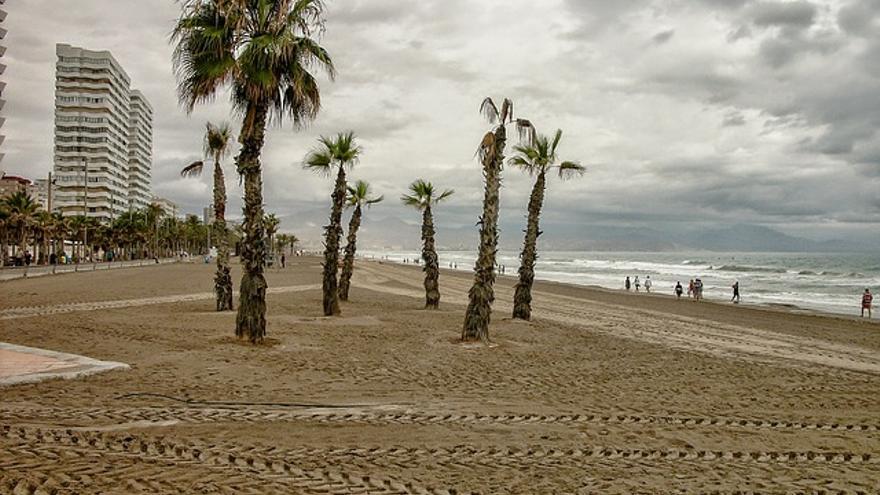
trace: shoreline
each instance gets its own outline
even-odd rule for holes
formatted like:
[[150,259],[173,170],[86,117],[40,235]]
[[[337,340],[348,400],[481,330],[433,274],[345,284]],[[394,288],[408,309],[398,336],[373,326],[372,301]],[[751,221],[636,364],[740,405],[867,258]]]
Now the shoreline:
[[[705,299],[699,302],[683,295],[680,301],[676,301],[675,295],[654,291],[649,293],[642,291],[638,292],[612,288],[591,284],[581,284],[573,282],[563,282],[541,278],[536,273],[535,286],[544,285],[552,286],[556,285],[576,289],[581,289],[625,297],[653,297],[683,303],[687,302],[702,305],[713,305],[724,308],[771,312],[791,315],[827,318],[858,322],[869,324],[880,324],[880,309],[874,308],[875,315],[871,319],[859,317],[857,303],[853,314],[843,313],[810,308],[788,303],[754,303],[748,302],[732,303],[718,298]],[[389,259],[382,259],[375,257],[358,258],[369,262],[386,263],[403,267],[409,267],[421,270],[422,264],[406,263]],[[473,273],[472,269],[460,268],[451,268],[440,266],[441,272],[453,276],[469,275]],[[496,279],[516,282],[518,275],[504,274],[499,274],[496,269]]]

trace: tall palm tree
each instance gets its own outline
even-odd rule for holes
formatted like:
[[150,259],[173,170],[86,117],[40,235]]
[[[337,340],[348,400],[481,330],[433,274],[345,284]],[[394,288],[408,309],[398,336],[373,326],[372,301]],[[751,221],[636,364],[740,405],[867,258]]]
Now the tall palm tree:
[[362,180],[358,180],[355,185],[347,187],[348,193],[346,202],[346,206],[354,209],[350,220],[346,246],[344,252],[343,263],[339,283],[339,297],[343,302],[348,300],[351,278],[353,274],[353,267],[356,250],[357,235],[361,222],[363,210],[364,206],[368,207],[383,200],[385,196],[371,197],[370,185]]
[[329,225],[325,227],[325,246],[323,274],[323,308],[325,316],[336,315],[340,314],[337,279],[337,274],[340,238],[342,232],[341,219],[346,193],[346,169],[354,166],[358,161],[363,150],[355,141],[355,134],[350,131],[345,133],[339,133],[335,138],[319,137],[319,146],[306,155],[303,167],[324,175],[330,175],[336,166],[337,171],[335,185],[331,197],[332,201]]
[[[217,246],[216,272],[214,280],[216,299],[216,311],[233,310],[233,285],[230,270],[230,255],[227,228],[225,219],[226,203],[227,199],[224,173],[221,160],[229,154],[232,134],[229,123],[222,123],[218,126],[208,121],[204,138],[203,149],[205,159],[211,159],[214,165],[213,174],[213,200],[214,220],[212,226],[214,240]],[[204,160],[191,163],[180,172],[182,176],[195,176],[200,175],[204,167]]]
[[35,223],[37,213],[39,205],[30,195],[23,191],[16,191],[11,194],[3,198],[3,203],[8,214],[8,222],[18,234],[18,256],[23,256],[27,250],[28,233]]
[[266,249],[263,222],[262,178],[260,156],[264,142],[267,120],[271,115],[279,124],[286,116],[298,127],[314,119],[320,108],[320,93],[317,80],[309,70],[315,68],[325,71],[332,79],[335,72],[329,53],[313,38],[323,31],[324,4],[322,0],[183,0],[181,15],[172,34],[175,43],[174,62],[180,101],[189,113],[197,103],[212,100],[223,85],[229,85],[233,108],[243,117],[239,139],[241,150],[236,159],[237,170],[244,182],[244,239],[241,256],[244,265],[235,335],[248,338],[254,343],[262,341],[266,332],[266,281],[263,273]]
[[491,315],[491,306],[494,301],[495,259],[497,248],[497,222],[499,210],[499,194],[506,142],[506,124],[515,123],[521,139],[531,142],[534,137],[534,128],[528,120],[514,118],[512,101],[508,99],[503,100],[500,112],[491,98],[487,98],[482,102],[480,110],[490,123],[497,124],[494,129],[489,131],[484,135],[477,152],[482,166],[485,183],[483,211],[478,223],[480,227],[480,241],[478,255],[475,265],[474,283],[469,292],[469,301],[463,326],[462,341],[488,340]]
[[153,256],[158,256],[159,246],[160,222],[165,215],[164,209],[158,203],[151,203],[145,207],[145,212],[148,226],[152,232],[152,242],[151,251]]
[[435,247],[435,230],[433,222],[432,206],[447,198],[453,194],[454,190],[448,189],[437,195],[432,183],[419,179],[409,186],[410,194],[401,196],[402,203],[422,211],[422,220],[421,237],[423,245],[422,256],[424,263],[425,280],[424,285],[426,293],[426,308],[435,309],[439,307],[440,298],[439,285],[439,267],[438,258]]
[[551,141],[547,136],[538,135],[532,144],[519,144],[514,147],[515,155],[507,163],[518,168],[535,178],[528,205],[528,216],[523,247],[520,257],[519,280],[515,288],[513,318],[529,320],[531,315],[531,290],[534,279],[534,268],[537,257],[537,240],[540,235],[539,222],[546,186],[546,172],[556,169],[560,179],[566,179],[578,174],[583,174],[585,170],[583,166],[573,161],[566,161],[556,164],[557,156],[556,152],[562,136],[562,130],[557,130]]

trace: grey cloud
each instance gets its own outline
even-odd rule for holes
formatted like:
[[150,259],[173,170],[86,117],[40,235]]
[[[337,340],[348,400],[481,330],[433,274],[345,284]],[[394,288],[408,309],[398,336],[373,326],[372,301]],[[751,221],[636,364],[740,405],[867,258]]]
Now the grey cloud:
[[675,35],[675,30],[669,29],[670,30],[665,30],[657,33],[651,37],[654,43],[659,45],[667,42]]
[[755,25],[767,27],[770,26],[784,26],[801,28],[805,28],[811,26],[817,13],[817,8],[813,3],[801,0],[802,1],[770,1],[758,2],[751,5],[749,9],[749,13]]
[[878,29],[880,29],[880,0],[857,0],[849,2],[841,8],[838,14],[838,23],[840,27],[850,33],[860,35],[876,35]]
[[739,112],[731,112],[724,116],[722,123],[722,127],[732,127],[741,126],[745,125],[745,117]]

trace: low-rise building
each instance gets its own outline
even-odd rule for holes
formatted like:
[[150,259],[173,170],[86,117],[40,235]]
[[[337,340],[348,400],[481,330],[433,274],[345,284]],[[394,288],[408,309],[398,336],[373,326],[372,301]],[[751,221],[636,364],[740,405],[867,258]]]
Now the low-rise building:
[[166,216],[176,217],[178,209],[177,205],[172,201],[168,199],[157,196],[153,196],[151,203],[155,204],[160,206]]

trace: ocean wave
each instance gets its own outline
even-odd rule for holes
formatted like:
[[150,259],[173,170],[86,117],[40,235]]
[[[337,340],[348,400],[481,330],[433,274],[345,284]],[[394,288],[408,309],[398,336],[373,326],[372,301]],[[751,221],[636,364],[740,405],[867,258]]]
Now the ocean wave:
[[775,273],[788,273],[788,270],[781,268],[755,266],[741,265],[724,265],[711,269],[718,271],[743,272],[752,272]]
[[708,261],[698,260],[685,260],[680,263],[683,265],[706,265],[710,263]]

